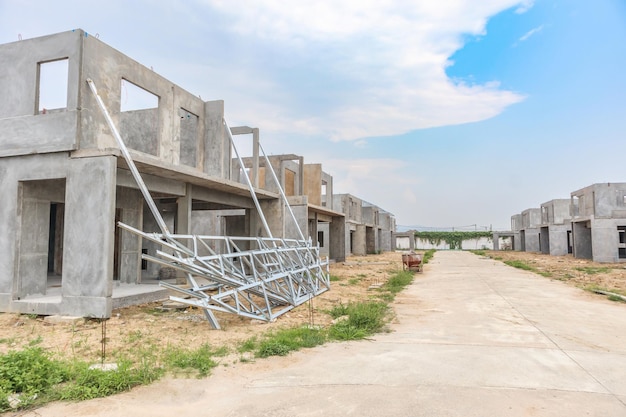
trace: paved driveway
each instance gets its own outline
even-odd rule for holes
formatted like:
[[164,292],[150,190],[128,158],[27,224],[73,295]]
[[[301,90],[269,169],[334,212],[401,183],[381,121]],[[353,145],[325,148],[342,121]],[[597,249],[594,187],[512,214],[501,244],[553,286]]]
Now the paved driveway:
[[118,396],[75,404],[56,404],[28,415],[36,416],[165,416],[202,415],[225,416],[455,416],[463,417],[542,416],[626,416],[626,305],[613,302],[554,281],[464,252],[438,252],[422,274],[398,297],[395,307],[397,318],[391,333],[380,335],[370,341],[331,344],[293,354],[285,358],[273,358],[252,364],[221,368],[206,380],[166,380]]

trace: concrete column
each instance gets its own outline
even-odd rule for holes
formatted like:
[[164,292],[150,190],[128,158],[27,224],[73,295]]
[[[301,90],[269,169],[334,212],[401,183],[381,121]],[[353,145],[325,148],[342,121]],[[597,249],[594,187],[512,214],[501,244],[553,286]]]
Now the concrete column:
[[[127,231],[121,230],[120,243],[120,247],[115,249],[119,251],[119,281],[125,283],[141,283],[141,238]],[[140,191],[124,187],[117,187],[116,208],[122,209],[121,222],[141,230],[143,225],[143,198]]]
[[329,257],[337,262],[343,262],[346,258],[346,228],[345,217],[334,217],[329,225]]
[[186,184],[186,189],[185,196],[177,198],[177,211],[176,234],[191,234],[191,223],[192,201],[192,184]]
[[358,256],[363,256],[367,254],[366,235],[366,226],[364,225],[358,224],[354,233],[353,237],[353,241],[352,254]]
[[116,173],[116,158],[112,156],[75,159],[69,161],[66,195],[66,215],[64,245],[65,255],[63,277],[63,310],[68,314],[96,317],[109,317],[112,309],[111,299],[112,295]]
[[205,103],[205,129],[204,140],[203,171],[208,174],[222,178],[230,178],[231,150],[229,141],[225,131],[224,122],[224,100],[217,100],[211,101]]

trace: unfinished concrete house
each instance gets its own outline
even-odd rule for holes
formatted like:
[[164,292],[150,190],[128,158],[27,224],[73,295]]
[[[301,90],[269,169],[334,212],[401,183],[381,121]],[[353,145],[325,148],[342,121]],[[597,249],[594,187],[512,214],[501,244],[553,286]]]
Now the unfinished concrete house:
[[571,254],[573,249],[572,242],[570,206],[570,199],[555,199],[544,203],[540,205],[541,217],[540,234],[539,236],[541,253],[557,256]]
[[392,247],[393,237],[395,230],[395,218],[391,213],[387,212],[379,207],[364,201],[362,209],[362,221],[366,228],[366,253],[370,254],[377,253],[396,249]]
[[[297,219],[301,230],[305,232],[305,237],[311,239],[319,244],[320,254],[338,262],[345,260],[346,253],[345,240],[345,215],[341,212],[333,209],[333,177],[324,171],[321,164],[304,163],[304,157],[292,154],[271,155],[266,159],[257,160],[258,152],[253,144],[253,156],[243,158],[244,168],[240,168],[235,161],[232,165],[236,168],[232,175],[241,179],[241,169],[247,170],[255,182],[255,186],[271,192],[278,192],[278,186],[283,189],[287,197],[289,204]],[[292,237],[295,233],[292,224],[285,223],[285,234]],[[271,164],[272,172],[266,169],[267,160]],[[277,176],[270,175],[273,171]]]
[[522,250],[521,245],[520,231],[522,227],[522,214],[518,214],[511,216],[511,231],[499,231],[493,232],[493,250],[513,250],[518,251]]
[[577,258],[591,259],[597,262],[626,262],[626,183],[597,183],[571,193],[571,197],[573,248],[573,255]]
[[[193,221],[204,212],[221,213],[220,234],[256,237],[271,233],[276,237],[289,237],[284,204],[279,193],[260,187],[247,187],[232,177],[234,157],[230,131],[224,121],[224,101],[204,101],[80,29],[58,34],[0,45],[0,181],[0,192],[3,197],[0,214],[0,311],[50,315],[54,314],[109,318],[113,308],[164,297],[154,279],[176,278],[158,266],[141,260],[147,256],[155,257],[166,242],[164,238],[145,239],[115,225],[120,222],[144,232],[156,232],[167,228],[178,234],[201,233],[212,234],[214,225]],[[128,158],[122,155],[111,126],[117,127],[156,207],[153,211],[137,181]],[[323,197],[310,197],[301,221],[305,226],[309,218],[308,207],[317,206],[324,212]],[[245,250],[250,243],[242,242],[236,250]],[[232,134],[245,132],[247,128],[233,128]],[[259,215],[259,206],[267,215],[267,221]],[[210,252],[220,249],[209,245],[204,248]],[[336,233],[344,236],[340,225]],[[109,109],[110,119],[102,110]]]
[[528,252],[540,252],[541,249],[539,236],[541,220],[541,211],[537,208],[530,208],[521,212],[521,227],[519,231],[520,241],[520,250]]
[[394,216],[388,212],[351,194],[337,194],[333,196],[334,201],[333,203],[335,210],[340,211],[345,214],[345,242],[346,252],[355,255],[359,256],[376,253],[383,251],[394,250],[395,240],[394,236],[396,225]]

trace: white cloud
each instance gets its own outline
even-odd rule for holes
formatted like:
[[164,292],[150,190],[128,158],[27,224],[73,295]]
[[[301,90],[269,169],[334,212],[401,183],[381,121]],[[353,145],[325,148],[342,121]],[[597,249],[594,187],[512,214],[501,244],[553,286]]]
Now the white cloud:
[[541,26],[534,28],[529,31],[522,36],[520,37],[519,41],[521,42],[525,41],[532,36],[538,33],[542,30],[544,26],[542,24]]
[[[288,50],[294,60],[305,59],[320,67],[327,76],[355,83],[338,101],[328,98],[329,104],[312,114],[302,115],[290,108],[289,99],[285,102],[281,113],[270,115],[281,119],[281,123],[270,127],[267,123],[270,117],[263,117],[263,125],[271,130],[286,131],[304,129],[307,133],[330,137],[334,140],[356,140],[364,137],[400,134],[416,129],[473,122],[487,119],[500,113],[507,107],[524,99],[523,95],[501,89],[496,85],[467,85],[450,80],[445,73],[451,55],[462,46],[462,36],[484,34],[486,22],[492,16],[506,9],[517,6],[520,11],[532,7],[532,0],[494,0],[483,2],[460,0],[442,2],[422,1],[387,1],[367,0],[338,2],[324,1],[294,3],[287,6],[279,0],[203,0],[210,6],[229,18],[231,30],[241,37],[270,43],[277,49]],[[270,93],[247,100],[247,104],[258,100],[279,101],[282,95],[289,95],[288,86],[279,86],[270,90],[259,85],[256,91]],[[320,51],[326,51],[319,57],[314,56]],[[252,105],[255,110],[263,107]]]
[[[407,215],[418,200],[416,195],[419,191],[419,187],[422,181],[418,175],[411,175],[411,166],[407,161],[393,158],[365,158],[363,159],[332,159],[324,161],[323,170],[333,175],[333,189],[336,194],[349,193],[379,206],[383,209],[391,212],[396,215]],[[406,213],[397,212],[397,207],[402,207]]]
[[534,0],[524,0],[522,1],[521,1],[516,11],[517,14],[521,14],[525,13],[532,8],[534,4]]

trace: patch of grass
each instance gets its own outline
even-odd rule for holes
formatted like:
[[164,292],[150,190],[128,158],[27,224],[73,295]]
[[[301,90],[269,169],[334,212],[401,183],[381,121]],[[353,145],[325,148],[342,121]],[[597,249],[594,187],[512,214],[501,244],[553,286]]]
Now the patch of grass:
[[607,296],[608,299],[612,301],[626,302],[621,296],[626,296],[626,291],[619,290],[615,289],[608,289],[600,286],[596,284],[592,284],[583,287],[584,290]]
[[259,342],[255,352],[256,356],[262,358],[273,356],[284,356],[291,352],[304,348],[309,348],[323,344],[327,340],[325,331],[321,329],[306,327],[300,327],[298,328],[284,329],[269,333]]
[[611,268],[607,267],[576,267],[575,269],[579,271],[583,272],[589,275],[591,275],[601,273],[607,273],[611,271]]
[[329,279],[331,283],[332,282],[336,282],[341,280],[338,276],[334,275],[330,275]]
[[137,330],[130,332],[128,335],[128,343],[134,343],[142,339],[144,336],[141,330]]
[[177,369],[185,371],[193,370],[197,372],[199,378],[207,376],[212,368],[216,367],[219,364],[213,360],[213,356],[223,356],[228,352],[221,348],[214,350],[206,343],[195,349],[189,349],[177,347],[168,347],[165,352],[164,359],[165,364],[171,369]]
[[486,251],[484,250],[470,250],[470,252],[471,252],[478,256],[486,256]]
[[335,306],[330,310],[329,309],[328,313],[333,319],[336,319],[342,316],[347,316],[349,311],[349,305],[348,305],[340,303],[339,304]]
[[330,327],[329,332],[330,339],[337,340],[355,340],[362,339],[366,337],[382,330],[385,324],[385,317],[388,311],[388,307],[387,303],[376,301],[353,303],[343,306],[336,307],[330,314],[334,317],[347,316],[347,319],[338,322]]
[[356,278],[351,278],[353,279],[349,279],[348,284],[351,285],[355,285],[359,283],[360,281],[360,279]]
[[138,364],[137,367],[133,367],[130,360],[123,360],[118,363],[117,369],[113,370],[103,370],[95,368],[90,368],[88,364],[82,362],[78,362],[73,365],[71,381],[60,389],[58,395],[60,400],[76,401],[104,397],[128,390],[139,385],[151,383],[161,377],[163,373],[163,369],[159,368],[153,360],[149,360]]
[[431,249],[426,251],[425,252],[423,256],[422,261],[423,264],[427,264],[433,256],[436,251],[437,250]]
[[552,277],[553,274],[549,271],[535,271],[540,275],[546,277]]
[[398,271],[392,275],[385,285],[384,288],[393,294],[397,294],[399,292],[412,282],[414,278],[413,272],[406,270],[402,271]]
[[529,271],[535,271],[535,269],[531,266],[524,262],[519,260],[507,260],[503,262],[505,263],[505,264],[513,267],[516,268]]
[[626,300],[625,300],[621,297],[617,295],[611,294],[607,296],[608,300],[618,302],[626,303]]
[[257,338],[255,337],[251,337],[240,344],[237,349],[239,353],[251,352],[255,350],[257,343]]
[[13,351],[0,356],[0,412],[10,410],[8,399],[10,394],[18,394],[21,407],[29,406],[38,396],[49,394],[56,385],[68,380],[69,375],[64,364],[54,360],[41,348],[32,346],[20,351]]

